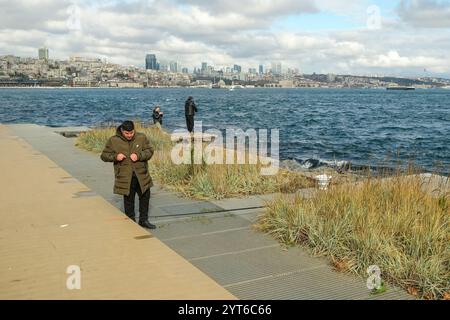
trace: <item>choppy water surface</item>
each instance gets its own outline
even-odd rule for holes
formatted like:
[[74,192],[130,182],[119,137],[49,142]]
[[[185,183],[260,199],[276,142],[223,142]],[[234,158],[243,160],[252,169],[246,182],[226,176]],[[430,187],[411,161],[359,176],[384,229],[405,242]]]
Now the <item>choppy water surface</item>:
[[229,127],[246,129],[251,128],[280,129],[280,159],[294,159],[305,166],[337,161],[348,161],[356,165],[395,164],[397,160],[412,160],[429,170],[438,168],[447,173],[450,166],[450,90],[387,91],[383,90],[357,89],[238,89],[233,91],[213,89],[16,89],[0,89],[0,123],[31,123],[53,126],[72,126],[85,125],[89,126],[137,118],[150,121],[153,107],[158,104],[164,113],[164,126],[171,130],[185,126],[184,111],[184,101],[189,94],[193,96],[200,110],[195,120],[202,120],[204,129],[214,128],[223,129]]

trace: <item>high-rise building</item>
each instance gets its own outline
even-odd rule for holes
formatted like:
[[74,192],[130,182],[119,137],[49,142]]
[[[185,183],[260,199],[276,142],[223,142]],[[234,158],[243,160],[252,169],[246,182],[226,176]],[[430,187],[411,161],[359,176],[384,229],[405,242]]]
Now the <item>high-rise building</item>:
[[280,75],[282,74],[282,65],[281,63],[277,63],[276,68],[277,74]]
[[278,63],[272,62],[272,74],[275,75],[281,75],[282,73],[282,67],[281,63]]
[[177,73],[179,69],[178,64],[176,61],[171,61],[169,64],[169,68],[171,72],[173,72]]
[[43,48],[39,48],[38,53],[39,59],[42,60],[48,60],[49,58],[49,52],[48,48],[42,47]]
[[203,62],[202,61],[201,72],[204,73],[207,71],[207,66],[208,68],[207,62]]
[[149,70],[159,70],[159,65],[157,62],[156,55],[154,54],[147,54],[146,57],[145,61],[146,69]]
[[241,66],[235,64],[233,68],[234,72],[239,73],[241,73],[242,68],[241,67]]
[[261,76],[264,72],[264,69],[263,65],[259,65],[259,73]]
[[188,68],[184,68],[186,67],[182,68],[182,73],[186,74],[189,73]]

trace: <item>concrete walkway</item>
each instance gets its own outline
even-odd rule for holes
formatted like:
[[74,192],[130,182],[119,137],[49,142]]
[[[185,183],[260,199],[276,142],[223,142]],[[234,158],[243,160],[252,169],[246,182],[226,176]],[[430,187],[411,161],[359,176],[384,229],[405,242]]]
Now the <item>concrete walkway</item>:
[[[172,249],[240,299],[412,299],[402,290],[390,287],[386,293],[372,296],[366,286],[365,280],[351,275],[334,272],[325,259],[312,257],[304,250],[297,247],[284,250],[275,240],[265,234],[254,231],[252,225],[263,211],[264,201],[271,198],[271,195],[216,201],[196,201],[185,198],[156,186],[152,191],[150,221],[157,224],[158,228],[151,233]],[[53,128],[42,127],[33,125],[11,125],[10,128],[19,136],[27,141],[36,149],[46,155],[74,177],[89,187],[92,192],[101,196],[119,209],[123,210],[122,197],[112,195],[113,175],[111,164],[101,162],[99,156],[79,149],[74,146],[74,139],[64,137]]]
[[[120,211],[70,175],[45,156],[34,149],[20,138],[13,135],[10,129],[0,125],[0,148],[4,154],[0,157],[1,179],[4,185],[0,198],[0,299],[235,299],[230,293],[167,246],[123,215]],[[79,282],[68,282],[74,286],[80,283],[80,289],[67,288],[67,281],[78,274],[70,266],[79,266]]]

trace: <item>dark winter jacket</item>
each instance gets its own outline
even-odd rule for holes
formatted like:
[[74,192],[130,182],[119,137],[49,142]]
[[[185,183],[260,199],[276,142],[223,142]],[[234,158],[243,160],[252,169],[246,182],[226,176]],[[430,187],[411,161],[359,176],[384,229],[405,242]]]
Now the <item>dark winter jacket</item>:
[[[154,150],[145,134],[136,132],[132,140],[129,141],[122,135],[119,127],[116,131],[116,135],[109,138],[101,155],[101,159],[106,162],[113,162],[114,166],[115,181],[114,186],[114,193],[122,195],[129,195],[132,176],[134,170],[140,185],[141,191],[144,192],[153,186],[152,179],[148,172],[148,161],[153,156]],[[125,154],[126,158],[120,162],[115,159],[119,153]],[[134,162],[130,159],[130,155],[134,153],[138,156],[138,160]]]
[[188,98],[185,103],[185,115],[188,116],[194,116],[196,111],[197,113],[198,111],[198,110],[195,103],[194,103],[193,99],[190,99]]
[[162,123],[163,114],[160,113],[155,110],[153,112],[152,118],[153,116],[154,123],[158,122],[161,123]]

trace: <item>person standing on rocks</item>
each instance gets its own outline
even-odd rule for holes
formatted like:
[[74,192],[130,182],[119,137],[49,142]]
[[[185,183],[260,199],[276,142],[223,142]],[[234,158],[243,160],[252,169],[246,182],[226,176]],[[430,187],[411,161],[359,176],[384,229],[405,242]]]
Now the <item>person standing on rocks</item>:
[[199,112],[198,111],[197,107],[194,101],[192,96],[189,96],[186,101],[185,104],[185,112],[187,128],[190,133],[194,132],[193,131],[194,125],[194,118],[195,112]]
[[154,229],[157,227],[148,221],[148,217],[150,196],[150,189],[153,185],[152,179],[148,171],[148,161],[153,156],[154,150],[145,134],[136,132],[132,121],[124,121],[116,130],[116,134],[109,138],[101,155],[101,159],[105,162],[113,162],[115,178],[114,189],[115,194],[123,195],[125,214],[135,222],[135,195],[138,194],[139,198],[139,225],[145,228]]
[[162,124],[163,112],[161,112],[160,106],[156,106],[153,110],[153,112],[152,116],[154,124],[155,124],[159,123],[162,127]]

